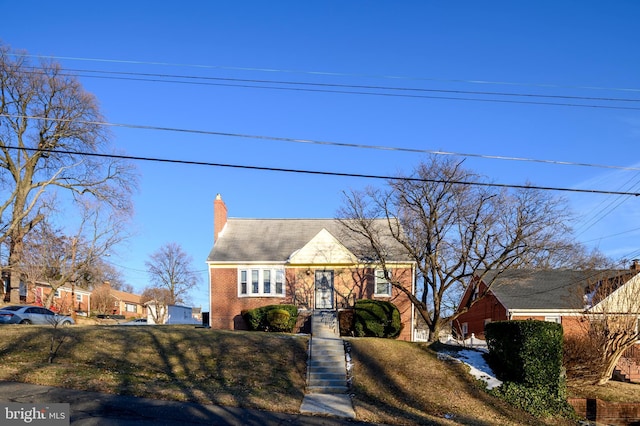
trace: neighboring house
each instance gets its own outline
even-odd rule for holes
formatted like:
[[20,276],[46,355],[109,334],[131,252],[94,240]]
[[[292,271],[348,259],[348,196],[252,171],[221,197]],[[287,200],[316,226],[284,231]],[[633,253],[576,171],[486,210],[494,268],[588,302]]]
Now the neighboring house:
[[[207,261],[209,270],[210,290],[209,326],[218,329],[247,329],[241,315],[242,311],[272,304],[295,304],[302,310],[335,310],[352,307],[357,299],[376,299],[390,301],[398,307],[404,327],[399,339],[412,340],[414,311],[408,297],[388,282],[381,267],[372,260],[368,242],[347,231],[337,219],[248,219],[228,218],[226,205],[218,194],[214,202],[214,244]],[[385,263],[394,281],[399,282],[410,292],[414,290],[415,263],[410,261],[404,249],[389,234],[386,220],[376,220],[387,253]]]
[[147,316],[147,308],[141,301],[141,296],[139,295],[112,289],[111,294],[114,300],[114,305],[113,314],[122,315],[126,318],[139,318]]
[[126,292],[113,289],[108,281],[94,288],[93,293],[95,306],[93,307],[98,313],[108,315],[121,315],[127,318],[141,318],[146,317],[147,313],[146,307],[141,301],[141,296],[136,294]]
[[[149,324],[199,324],[200,322],[196,320],[193,316],[192,308],[178,305],[167,305],[169,306],[158,305],[153,302],[147,302],[147,307],[148,311],[147,320]],[[156,323],[156,317],[158,320]]]
[[[533,319],[560,323],[566,335],[583,332],[584,328],[581,324],[587,314],[596,315],[619,291],[593,298],[594,290],[599,287],[606,288],[611,286],[599,286],[603,281],[619,283],[618,287],[637,286],[640,282],[640,265],[635,262],[629,270],[588,271],[560,270],[513,270],[501,271],[496,278],[497,272],[487,272],[482,280],[475,278],[472,282],[476,284],[468,286],[459,303],[458,312],[471,307],[455,319],[453,326],[454,332],[466,338],[473,334],[479,338],[484,338],[484,329],[486,324],[493,321]],[[484,296],[470,307],[470,302],[484,294]],[[491,282],[496,277],[488,292],[485,282]],[[635,308],[633,312],[625,312],[625,314],[639,315]]]
[[[89,315],[91,302],[91,292],[70,284],[65,284],[55,290],[54,296],[51,303],[50,309],[54,311],[69,314],[74,311],[78,314]],[[52,292],[52,288],[50,284],[41,282],[36,282],[32,292],[28,292],[26,299],[26,303],[40,306],[44,306],[48,295]]]

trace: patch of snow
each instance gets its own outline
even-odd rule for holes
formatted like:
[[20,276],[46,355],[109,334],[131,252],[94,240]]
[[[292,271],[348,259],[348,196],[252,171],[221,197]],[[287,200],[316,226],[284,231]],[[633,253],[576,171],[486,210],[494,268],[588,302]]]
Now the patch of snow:
[[492,370],[486,362],[483,356],[483,352],[474,350],[465,349],[460,351],[449,353],[439,353],[438,356],[441,359],[452,359],[470,366],[470,373],[476,378],[485,382],[488,390],[490,390],[501,385],[502,381],[498,380]]

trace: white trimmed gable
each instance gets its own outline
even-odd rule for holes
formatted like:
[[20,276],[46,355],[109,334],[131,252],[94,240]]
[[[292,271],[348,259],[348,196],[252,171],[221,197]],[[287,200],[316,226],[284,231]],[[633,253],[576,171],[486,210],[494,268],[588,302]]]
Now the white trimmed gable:
[[591,308],[589,311],[595,313],[615,313],[636,314],[640,314],[640,274],[637,274],[605,298],[600,302]]
[[341,243],[329,232],[324,228],[307,243],[303,247],[291,254],[289,261],[290,264],[353,264],[357,262],[357,257]]

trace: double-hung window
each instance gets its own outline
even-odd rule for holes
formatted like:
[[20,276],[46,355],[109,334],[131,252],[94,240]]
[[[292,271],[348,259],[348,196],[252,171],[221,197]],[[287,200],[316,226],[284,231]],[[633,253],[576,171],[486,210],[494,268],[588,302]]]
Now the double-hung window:
[[238,293],[239,297],[284,297],[285,290],[284,287],[284,270],[279,268],[269,267],[248,267],[239,269],[238,278]]
[[391,275],[391,271],[387,271],[389,278],[385,277],[385,273],[383,269],[375,269],[375,285],[374,296],[391,296],[391,290],[392,286],[390,281]]

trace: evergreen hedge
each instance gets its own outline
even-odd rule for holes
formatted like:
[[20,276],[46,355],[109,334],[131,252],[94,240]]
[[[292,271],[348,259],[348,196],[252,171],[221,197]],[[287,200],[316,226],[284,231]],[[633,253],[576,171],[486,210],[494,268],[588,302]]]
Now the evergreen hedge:
[[366,299],[362,299],[355,302],[354,317],[354,333],[356,337],[371,337],[396,338],[400,334],[402,327],[399,310],[393,303],[386,301]]
[[266,331],[293,332],[298,316],[298,308],[294,305],[281,304],[283,305],[268,305],[263,307],[242,311],[241,314],[250,331]]
[[484,329],[489,352],[489,361],[498,378],[504,382],[500,387],[494,389],[492,393],[511,403],[537,416],[554,415],[571,415],[573,411],[566,400],[566,386],[562,363],[563,349],[563,333],[561,324],[535,320],[505,321],[488,323]]

